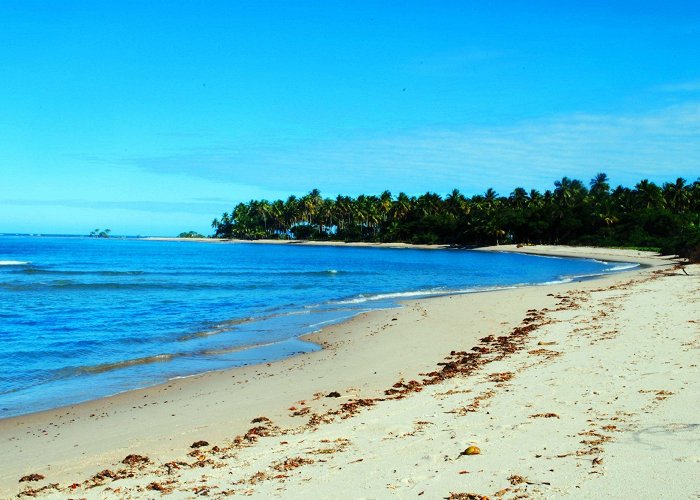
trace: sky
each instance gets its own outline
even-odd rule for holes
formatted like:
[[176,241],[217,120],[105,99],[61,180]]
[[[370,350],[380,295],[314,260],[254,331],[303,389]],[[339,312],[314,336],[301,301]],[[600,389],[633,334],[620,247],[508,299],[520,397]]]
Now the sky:
[[188,229],[211,235],[210,221],[239,202],[300,196],[317,187],[325,196],[391,193],[449,193],[454,187],[471,196],[491,188],[506,196],[517,186],[544,191],[564,176],[588,182],[598,172],[607,172],[612,184],[632,187],[644,177],[660,184],[682,177],[691,182],[700,176],[700,2],[693,1],[362,1],[215,1],[98,1],[0,0],[0,233],[87,233],[96,228],[109,228],[117,235],[175,235]]

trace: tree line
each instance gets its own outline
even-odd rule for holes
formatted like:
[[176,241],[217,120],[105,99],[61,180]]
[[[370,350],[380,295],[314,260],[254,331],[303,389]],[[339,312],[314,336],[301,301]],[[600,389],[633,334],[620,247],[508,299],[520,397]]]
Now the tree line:
[[98,228],[97,228],[90,232],[89,237],[100,238],[108,238],[110,237],[111,229],[106,229],[102,230]]
[[700,244],[700,178],[691,184],[681,178],[659,185],[644,179],[631,188],[620,186],[612,189],[606,173],[599,173],[586,185],[582,181],[566,177],[554,182],[554,188],[543,192],[516,187],[508,196],[501,196],[492,189],[468,198],[457,189],[443,197],[431,191],[416,197],[400,192],[397,197],[386,191],[378,195],[340,196],[325,199],[316,188],[302,197],[290,196],[285,200],[254,200],[236,205],[230,213],[226,212],[212,222],[215,238],[264,239],[294,239],[379,242],[403,242],[419,244],[442,244],[477,246],[510,243],[566,244],[647,248],[687,255]]

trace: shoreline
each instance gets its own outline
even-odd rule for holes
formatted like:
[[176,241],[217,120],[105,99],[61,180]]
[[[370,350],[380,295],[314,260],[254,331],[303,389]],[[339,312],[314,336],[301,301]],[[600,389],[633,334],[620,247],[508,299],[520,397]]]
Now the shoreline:
[[[241,244],[284,244],[308,246],[343,246],[372,248],[450,250],[511,253],[549,257],[594,260],[602,254],[611,262],[638,263],[642,268],[658,265],[659,257],[650,257],[651,252],[589,247],[576,247],[537,245],[524,246],[506,245],[472,248],[455,247],[447,245],[417,245],[405,243],[324,242],[301,240],[219,240],[207,238],[170,238],[150,237],[143,240]],[[123,390],[116,392],[75,402],[15,415],[0,416],[0,421],[57,411],[123,395],[135,391],[144,390],[168,384],[173,380],[186,379],[208,374],[279,362],[292,357],[307,355],[311,352],[298,352],[278,358],[261,360],[260,362],[176,376],[155,383]],[[372,308],[368,312],[387,310],[404,307],[414,301],[432,300],[446,297],[497,292],[517,288],[538,287],[565,284],[571,281],[597,280],[616,273],[631,271],[633,269],[582,276],[577,276],[568,280],[544,283],[532,283],[491,287],[466,291],[449,291],[438,293],[403,297],[394,299],[395,307]],[[305,333],[293,338],[324,348],[324,343],[314,340],[319,332],[333,326],[342,325],[365,313],[355,313],[349,317],[338,321],[331,321],[329,326],[323,326],[318,330]],[[275,344],[278,342],[260,342],[231,349],[230,351],[245,351]]]
[[[576,287],[594,288],[620,282],[630,277],[648,274],[651,270],[671,266],[669,262],[656,257],[636,255],[644,264],[657,266],[604,276],[592,281],[533,287],[406,301],[403,308],[372,311],[303,337],[322,346],[322,350],[274,362],[197,375],[64,408],[0,420],[0,434],[16,448],[0,461],[0,490],[5,494],[16,490],[19,475],[40,472],[52,481],[64,482],[68,478],[85,476],[117,462],[127,454],[149,449],[148,456],[157,461],[183,454],[198,436],[217,441],[225,440],[245,431],[251,419],[264,413],[281,425],[297,424],[298,416],[290,416],[286,409],[299,400],[308,400],[312,395],[342,390],[341,402],[351,397],[376,397],[400,377],[412,377],[430,369],[460,341],[460,348],[471,349],[488,330],[512,328],[534,306],[540,307],[552,301],[546,294],[564,293]],[[463,338],[460,321],[450,326],[446,334],[427,343],[421,323],[430,323],[432,316],[454,316],[455,308],[462,315],[481,316],[468,338]],[[389,332],[404,324],[413,334],[401,337],[402,359],[391,359],[398,339],[388,338]],[[629,261],[630,251],[584,254],[580,248],[576,256],[594,258],[601,256]],[[340,401],[323,397],[315,400],[319,410],[337,407]],[[100,437],[88,443],[82,436]],[[193,406],[208,408],[205,415]],[[366,373],[366,367],[374,367],[373,373]],[[503,247],[496,247],[497,251],[509,251]],[[240,403],[232,405],[230,399],[236,399]],[[54,428],[62,430],[54,435]],[[45,445],[50,443],[48,454]]]

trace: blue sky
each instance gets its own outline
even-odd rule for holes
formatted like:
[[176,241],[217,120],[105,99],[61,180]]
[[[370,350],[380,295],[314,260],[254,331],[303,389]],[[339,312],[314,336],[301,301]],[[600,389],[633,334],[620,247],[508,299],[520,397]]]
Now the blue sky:
[[693,182],[700,174],[700,2],[452,1],[177,1],[0,1],[0,232],[86,233],[97,227],[110,227],[115,234],[172,235],[191,228],[208,234],[210,221],[240,201],[301,195],[316,187],[326,196],[431,191],[443,194],[456,187],[469,196],[492,187],[505,196],[516,186],[545,190],[564,175],[587,181],[598,172],[607,172],[613,184],[632,186],[643,177],[660,183],[681,176]]

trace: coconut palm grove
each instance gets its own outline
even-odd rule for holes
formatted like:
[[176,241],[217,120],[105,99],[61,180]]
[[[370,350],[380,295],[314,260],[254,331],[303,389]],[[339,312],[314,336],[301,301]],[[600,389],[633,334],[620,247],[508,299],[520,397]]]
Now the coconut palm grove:
[[523,244],[561,244],[635,247],[697,257],[700,240],[700,178],[691,184],[681,178],[659,185],[644,179],[631,188],[620,186],[612,189],[606,173],[599,173],[587,185],[582,181],[566,177],[554,182],[554,189],[541,192],[518,187],[505,197],[488,188],[485,193],[467,197],[457,189],[443,197],[430,191],[420,196],[396,195],[386,191],[378,195],[340,196],[325,199],[316,188],[302,197],[290,196],[285,200],[254,200],[236,205],[231,212],[212,222],[215,238],[325,240],[351,242],[402,242],[418,244],[447,244],[459,246],[478,246],[508,243]]

